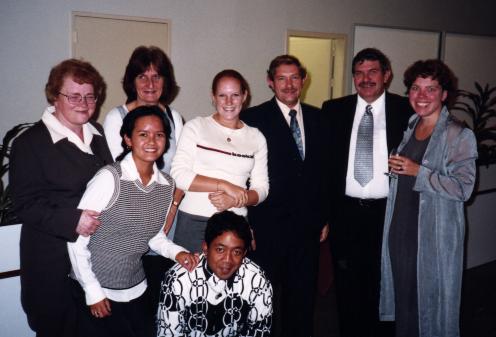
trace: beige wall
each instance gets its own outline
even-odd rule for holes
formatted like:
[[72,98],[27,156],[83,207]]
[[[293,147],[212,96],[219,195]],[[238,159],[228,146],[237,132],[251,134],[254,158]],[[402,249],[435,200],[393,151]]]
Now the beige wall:
[[[286,30],[297,30],[346,34],[351,42],[354,23],[446,30],[467,33],[496,34],[496,28],[492,20],[494,9],[488,9],[486,3],[494,3],[480,0],[470,2],[446,0],[435,2],[424,0],[415,1],[323,0],[296,1],[292,0],[158,0],[135,1],[131,0],[52,0],[40,1],[18,0],[1,0],[0,5],[0,77],[4,82],[0,95],[0,137],[13,125],[21,122],[38,120],[45,104],[43,89],[50,67],[61,60],[71,56],[71,11],[93,12],[119,15],[164,18],[171,21],[171,55],[181,92],[173,105],[187,119],[212,112],[209,95],[210,82],[215,73],[224,68],[237,68],[249,80],[253,93],[252,104],[257,104],[270,97],[271,93],[265,83],[265,71],[271,59],[285,50]],[[350,42],[347,50],[353,50]]]
[[[71,56],[71,12],[76,11],[131,16],[149,17],[167,19],[171,24],[171,57],[181,90],[173,106],[187,119],[212,112],[209,93],[210,82],[215,73],[224,68],[235,68],[245,75],[252,89],[252,104],[257,104],[272,96],[265,82],[265,71],[271,59],[285,51],[287,30],[348,34],[348,41],[353,41],[353,28],[356,23],[363,24],[467,33],[496,35],[496,26],[493,19],[496,1],[428,0],[409,1],[361,0],[346,1],[338,0],[147,0],[140,1],[130,0],[0,0],[0,78],[4,82],[0,91],[0,137],[4,136],[7,129],[18,123],[38,120],[46,104],[43,90],[50,68],[58,62]],[[352,43],[348,43],[347,74],[350,66]]]

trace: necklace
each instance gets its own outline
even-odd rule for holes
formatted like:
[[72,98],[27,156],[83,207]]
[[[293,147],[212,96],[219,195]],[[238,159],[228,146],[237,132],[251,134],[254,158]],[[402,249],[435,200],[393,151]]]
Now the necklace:
[[[219,118],[218,113],[213,114],[213,118],[217,123],[225,128],[230,129],[230,130],[226,137],[226,141],[229,143],[232,142],[232,138],[231,137],[235,131],[241,128],[242,127],[242,123],[241,125],[237,125],[233,128],[231,128],[225,125],[221,122]],[[238,123],[236,124],[239,124],[239,120]]]
[[236,129],[232,129],[229,133],[226,138],[226,140],[229,144],[232,140],[232,138],[231,137],[234,132],[235,130],[236,132]]

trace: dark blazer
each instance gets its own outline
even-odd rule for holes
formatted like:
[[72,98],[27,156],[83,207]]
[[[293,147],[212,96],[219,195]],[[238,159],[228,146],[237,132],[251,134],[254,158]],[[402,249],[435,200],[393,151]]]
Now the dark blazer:
[[[325,192],[327,200],[325,209],[328,211],[331,209],[340,209],[341,201],[345,194],[349,149],[351,134],[357,101],[357,94],[323,102],[322,111],[322,127],[324,128],[322,141],[326,148],[325,165]],[[409,118],[414,112],[411,107],[407,98],[394,94],[386,93],[385,101],[386,119],[386,127],[388,154],[393,147],[398,146],[401,140]],[[331,212],[336,214],[340,212]]]
[[241,119],[249,125],[258,128],[264,135],[267,141],[268,153],[269,194],[266,200],[259,205],[249,208],[249,216],[250,222],[256,232],[262,231],[267,234],[273,234],[275,239],[282,235],[294,239],[301,235],[310,236],[318,235],[323,225],[322,215],[320,210],[321,162],[319,114],[321,110],[306,104],[301,103],[305,136],[305,160],[301,159],[290,129],[274,97],[269,101],[241,112]]
[[[47,128],[43,122],[39,121],[14,141],[9,174],[14,210],[23,224],[21,232],[20,248],[22,303],[32,329],[43,323],[35,320],[40,310],[51,310],[62,297],[60,292],[67,291],[66,280],[71,268],[67,250],[67,242],[76,240],[78,236],[75,230],[81,214],[77,206],[86,188],[86,184],[102,166],[114,162],[104,137],[94,135],[91,145],[94,156],[83,152],[65,138],[54,144]],[[103,128],[95,125],[103,136]]]

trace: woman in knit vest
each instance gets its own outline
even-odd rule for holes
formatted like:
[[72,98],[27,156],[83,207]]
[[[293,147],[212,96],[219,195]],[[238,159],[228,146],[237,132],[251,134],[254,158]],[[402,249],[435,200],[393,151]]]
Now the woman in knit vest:
[[117,163],[102,168],[89,183],[78,207],[100,212],[101,227],[92,235],[87,237],[80,236],[75,243],[68,244],[73,271],[71,276],[77,280],[84,292],[85,300],[81,291],[80,336],[145,336],[153,334],[154,324],[147,305],[147,284],[141,258],[150,248],[166,258],[175,260],[189,270],[196,266],[199,257],[188,252],[168,239],[163,230],[168,219],[173,218],[175,211],[171,211],[175,186],[173,179],[167,174],[159,170],[170,131],[170,125],[158,106],[143,106],[136,109],[126,115],[120,132],[123,139],[124,153],[117,158]]

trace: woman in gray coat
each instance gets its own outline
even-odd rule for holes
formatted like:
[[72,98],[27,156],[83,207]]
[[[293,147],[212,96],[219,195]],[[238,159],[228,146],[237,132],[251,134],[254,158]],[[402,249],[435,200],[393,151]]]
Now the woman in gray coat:
[[456,93],[456,79],[450,69],[440,60],[416,61],[406,71],[403,79],[408,91],[409,101],[416,113],[410,120],[397,154],[390,157],[389,164],[393,178],[391,182],[386,212],[382,252],[382,268],[380,310],[381,320],[396,320],[396,337],[414,337],[459,337],[459,313],[463,257],[464,229],[464,202],[470,197],[475,183],[476,171],[475,161],[477,157],[476,139],[472,131],[450,115],[445,104]]

